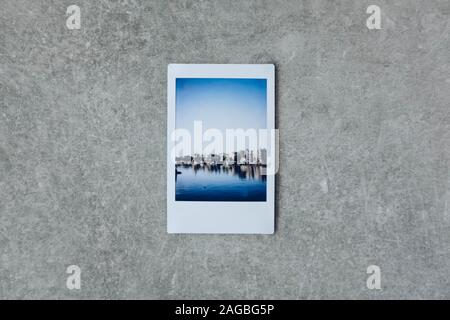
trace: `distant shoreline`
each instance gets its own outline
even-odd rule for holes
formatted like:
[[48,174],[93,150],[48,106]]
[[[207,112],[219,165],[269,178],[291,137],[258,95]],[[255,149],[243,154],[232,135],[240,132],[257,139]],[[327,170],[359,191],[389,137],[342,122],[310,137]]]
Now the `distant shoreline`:
[[196,163],[190,162],[192,163],[179,163],[175,164],[175,167],[184,166],[182,167],[197,166],[254,166],[267,167],[267,165],[266,164],[258,163],[209,163],[205,162],[201,163]]

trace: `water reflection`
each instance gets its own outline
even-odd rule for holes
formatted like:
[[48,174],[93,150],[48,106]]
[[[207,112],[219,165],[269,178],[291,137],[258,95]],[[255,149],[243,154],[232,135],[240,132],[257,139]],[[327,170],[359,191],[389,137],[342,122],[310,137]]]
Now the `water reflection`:
[[266,167],[258,165],[230,165],[228,166],[219,164],[211,165],[203,165],[197,164],[195,165],[179,165],[184,168],[188,168],[192,167],[195,174],[199,171],[204,171],[216,174],[220,174],[237,175],[241,179],[256,179],[266,181]]
[[266,201],[266,165],[246,164],[241,165],[237,164],[230,165],[218,164],[178,164],[175,168],[176,172],[175,176],[176,186],[176,200],[181,201]]

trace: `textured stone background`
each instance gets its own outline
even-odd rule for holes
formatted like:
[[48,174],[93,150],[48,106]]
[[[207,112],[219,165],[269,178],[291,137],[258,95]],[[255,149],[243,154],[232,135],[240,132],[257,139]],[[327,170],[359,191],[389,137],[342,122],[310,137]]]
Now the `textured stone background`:
[[[0,298],[139,298],[365,298],[450,298],[450,114],[450,1],[272,1],[90,1],[0,0]],[[277,230],[274,236],[172,235],[166,233],[165,189],[166,103],[166,72],[168,63],[275,63],[277,72],[277,125],[280,130],[280,168],[277,185]],[[372,263],[382,267],[382,291],[366,289],[366,267]],[[382,8],[382,30],[368,30],[365,25],[367,5],[376,4]],[[70,291],[65,286],[67,265],[76,264],[82,268],[82,289]],[[82,30],[67,30],[65,11],[70,3],[81,6]]]

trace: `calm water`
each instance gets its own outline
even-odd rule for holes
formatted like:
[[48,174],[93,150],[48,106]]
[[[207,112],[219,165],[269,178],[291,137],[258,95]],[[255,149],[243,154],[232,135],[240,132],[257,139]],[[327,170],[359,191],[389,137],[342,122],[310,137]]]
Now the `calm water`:
[[266,201],[266,176],[262,174],[265,168],[254,165],[237,165],[229,167],[220,165],[206,166],[179,165],[176,170],[181,173],[176,175],[176,201]]

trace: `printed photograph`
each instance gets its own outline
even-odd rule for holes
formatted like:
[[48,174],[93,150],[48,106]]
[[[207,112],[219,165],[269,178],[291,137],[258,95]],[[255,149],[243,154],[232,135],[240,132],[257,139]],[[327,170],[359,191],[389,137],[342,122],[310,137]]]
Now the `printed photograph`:
[[187,146],[177,153],[175,159],[175,201],[266,201],[267,195],[266,177],[267,163],[267,151],[256,133],[267,128],[267,79],[202,78],[176,78],[176,107],[175,128],[189,135]]

